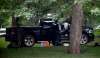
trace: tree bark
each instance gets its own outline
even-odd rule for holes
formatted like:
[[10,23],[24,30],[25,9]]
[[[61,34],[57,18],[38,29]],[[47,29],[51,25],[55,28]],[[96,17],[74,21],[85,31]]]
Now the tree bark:
[[70,30],[70,45],[69,49],[70,47],[69,51],[70,53],[75,54],[80,54],[80,41],[82,33],[82,23],[83,17],[82,4],[78,3],[74,4],[74,6],[72,8],[72,18]]
[[13,14],[12,16],[12,27],[16,27],[17,26],[16,23],[17,23],[15,18]]

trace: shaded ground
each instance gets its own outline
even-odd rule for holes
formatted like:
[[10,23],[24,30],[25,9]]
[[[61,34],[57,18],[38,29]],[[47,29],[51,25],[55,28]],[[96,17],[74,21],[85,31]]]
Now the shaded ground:
[[100,58],[100,47],[83,47],[82,50],[84,50],[84,53],[79,54],[81,55],[77,55],[67,54],[69,53],[65,52],[65,48],[59,47],[54,47],[56,48],[53,47],[51,48],[15,48],[11,49],[11,48],[0,49],[1,50],[0,53],[0,58]]

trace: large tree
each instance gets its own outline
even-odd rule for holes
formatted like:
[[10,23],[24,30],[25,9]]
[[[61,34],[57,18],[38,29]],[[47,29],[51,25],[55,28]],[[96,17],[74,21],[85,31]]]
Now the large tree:
[[73,6],[72,9],[72,20],[70,30],[70,49],[69,49],[71,53],[76,54],[80,54],[80,41],[82,33],[82,24],[83,16],[82,3],[81,2],[77,2],[75,1]]

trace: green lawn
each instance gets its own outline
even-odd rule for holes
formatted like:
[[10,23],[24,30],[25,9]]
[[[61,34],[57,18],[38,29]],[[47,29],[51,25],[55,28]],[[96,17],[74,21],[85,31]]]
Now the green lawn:
[[0,48],[6,48],[8,46],[9,42],[6,42],[5,39],[6,38],[0,37]]
[[100,47],[86,46],[82,46],[81,49],[81,54],[79,55],[68,54],[65,48],[63,47],[58,47],[46,48],[42,48],[41,46],[41,48],[37,45],[34,46],[36,47],[28,48],[6,48],[6,47],[9,43],[4,41],[4,38],[0,39],[0,47],[1,45],[0,50],[0,58],[100,58]]
[[64,48],[58,47],[60,48],[54,47],[56,48],[20,48],[6,49],[8,48],[4,49],[1,49],[0,54],[1,52],[0,57],[1,58],[100,58],[100,47],[86,47],[82,50],[84,50],[84,53],[82,53],[79,55],[74,55],[66,53]]

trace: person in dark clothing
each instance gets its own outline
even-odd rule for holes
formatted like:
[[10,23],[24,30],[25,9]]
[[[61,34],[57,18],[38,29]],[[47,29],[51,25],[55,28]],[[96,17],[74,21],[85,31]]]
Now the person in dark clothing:
[[55,21],[55,22],[52,27],[53,31],[52,29],[52,38],[53,36],[52,41],[53,45],[57,46],[61,44],[60,43],[61,39],[60,41],[60,36],[59,31],[60,33],[59,29],[59,25],[58,21]]

